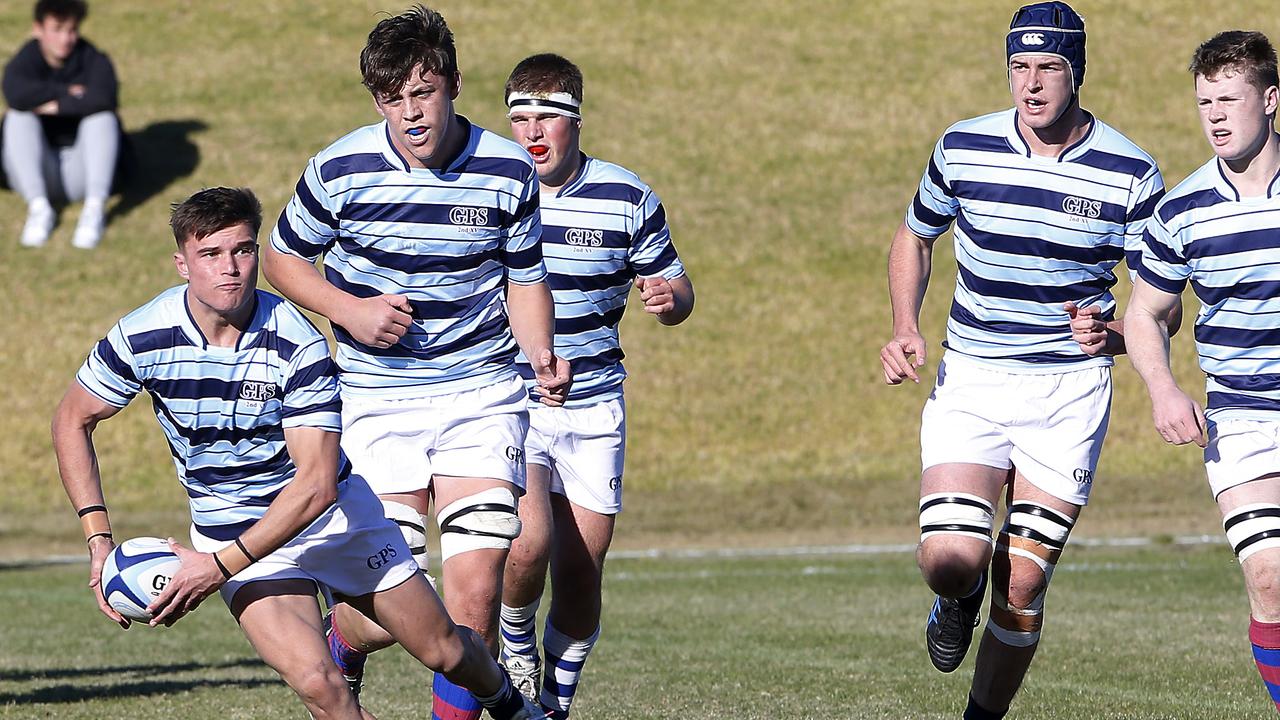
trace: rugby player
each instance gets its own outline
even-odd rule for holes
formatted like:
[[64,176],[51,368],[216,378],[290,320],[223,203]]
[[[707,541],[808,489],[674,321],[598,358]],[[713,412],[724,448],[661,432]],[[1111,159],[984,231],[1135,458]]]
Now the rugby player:
[[82,520],[90,554],[90,583],[103,613],[126,628],[130,623],[107,604],[99,589],[103,564],[114,545],[92,436],[97,424],[115,415],[144,389],[151,397],[158,422],[166,434],[179,479],[190,498],[192,550],[170,539],[170,546],[183,562],[180,570],[151,605],[152,625],[171,625],[218,591],[256,651],[295,691],[313,717],[366,719],[329,654],[316,595],[321,586],[380,623],[423,665],[478,693],[495,718],[532,718],[538,711],[514,689],[474,631],[454,625],[415,563],[397,527],[383,515],[381,504],[339,449],[339,399],[337,374],[324,337],[290,303],[256,288],[261,207],[248,189],[215,188],[201,191],[174,207],[170,222],[178,248],[173,261],[186,284],[169,289],[119,321],[94,348],[60,403],[51,427],[63,486]]
[[[889,283],[893,314],[893,339],[881,349],[882,367],[886,383],[919,382],[927,348],[918,326],[934,242],[951,226],[959,269],[941,363],[922,417],[919,568],[937,597],[925,627],[930,660],[943,673],[957,670],[968,649],[987,587],[991,588],[990,613],[977,658],[965,719],[1003,718],[1020,686],[1039,643],[1046,590],[1070,532],[1088,499],[1109,417],[1112,355],[1123,351],[1123,325],[1115,318],[1114,269],[1124,257],[1137,258],[1141,234],[1164,185],[1155,161],[1128,139],[1081,107],[1079,93],[1085,74],[1085,26],[1082,18],[1064,2],[1040,2],[1017,10],[1005,39],[1008,79],[1015,107],[953,124],[937,143],[903,223],[894,236],[889,259]],[[1008,498],[1007,520],[993,541],[993,523],[1000,496]]]
[[[1190,64],[1202,129],[1214,156],[1168,193],[1156,208],[1145,235],[1141,268],[1125,317],[1131,361],[1145,383],[1151,400],[1156,429],[1167,442],[1178,445],[1195,443],[1203,448],[1209,486],[1221,512],[1226,536],[1241,564],[1250,606],[1249,638],[1258,670],[1271,697],[1280,710],[1280,598],[1275,579],[1280,570],[1280,335],[1280,278],[1274,260],[1280,249],[1280,137],[1273,128],[1280,97],[1276,50],[1262,33],[1236,30],[1220,33],[1198,47]],[[1168,333],[1161,318],[1179,305],[1188,281],[1202,305],[1194,326],[1200,366],[1206,375],[1207,408],[1203,408],[1179,387],[1169,368]]]
[[[564,407],[546,407],[537,401],[534,371],[522,357],[521,370],[530,386],[530,431],[525,444],[528,490],[518,506],[523,531],[512,547],[505,575],[501,621],[503,662],[517,686],[557,718],[567,718],[586,660],[600,634],[602,568],[622,504],[623,466],[626,434],[623,355],[617,331],[634,283],[645,311],[665,326],[680,324],[692,313],[694,289],[672,242],[662,202],[642,180],[622,167],[587,155],[580,150],[583,77],[578,67],[560,55],[540,54],[523,59],[511,72],[504,93],[514,139],[531,154],[540,179],[543,253],[556,308],[556,345],[573,367],[572,391]],[[552,599],[542,639],[547,671],[542,683],[535,619],[550,564]]]
[[[445,604],[453,620],[478,631],[496,657],[502,573],[511,542],[520,532],[515,500],[524,489],[523,447],[528,423],[527,390],[515,364],[517,345],[531,361],[539,391],[547,402],[562,403],[570,379],[567,365],[552,353],[553,309],[541,256],[537,176],[528,154],[521,147],[456,115],[453,103],[462,88],[452,33],[440,14],[420,5],[376,24],[360,57],[361,73],[383,122],[360,128],[333,143],[309,162],[274,231],[264,265],[268,280],[291,300],[330,319],[334,328],[343,404],[343,448],[379,494],[425,568],[427,507],[432,500],[440,531]],[[333,652],[354,687],[358,687],[366,652],[390,644],[390,636],[341,605],[331,619]],[[475,700],[437,673],[434,713],[439,718],[475,718],[481,711]],[[324,274],[313,264],[323,254]]]

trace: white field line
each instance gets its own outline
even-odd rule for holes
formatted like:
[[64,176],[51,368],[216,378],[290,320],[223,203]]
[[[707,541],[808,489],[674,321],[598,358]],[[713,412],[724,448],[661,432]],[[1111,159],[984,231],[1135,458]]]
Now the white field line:
[[[726,559],[780,557],[879,555],[913,553],[917,546],[913,544],[876,544],[810,545],[748,548],[704,548],[617,550],[609,553],[609,559]],[[1150,547],[1163,545],[1188,546],[1226,544],[1225,538],[1220,535],[1184,535],[1171,538],[1133,537],[1104,537],[1071,539],[1068,546],[1081,547],[1130,548]],[[56,555],[43,557],[0,561],[0,570],[70,564],[82,564],[87,562],[86,555]]]

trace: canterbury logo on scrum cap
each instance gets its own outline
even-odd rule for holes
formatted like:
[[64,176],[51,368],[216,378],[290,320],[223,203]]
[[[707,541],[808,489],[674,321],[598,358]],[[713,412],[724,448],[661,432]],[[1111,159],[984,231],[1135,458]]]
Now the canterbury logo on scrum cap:
[[1024,33],[1021,38],[1021,44],[1027,46],[1039,46],[1045,44],[1044,34],[1036,32],[1034,33],[1030,32],[1028,33]]

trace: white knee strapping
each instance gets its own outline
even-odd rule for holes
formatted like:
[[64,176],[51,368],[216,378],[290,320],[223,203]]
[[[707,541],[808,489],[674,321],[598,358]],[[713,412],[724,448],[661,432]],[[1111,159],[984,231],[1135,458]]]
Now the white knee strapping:
[[1006,522],[996,543],[996,553],[1029,560],[1038,566],[1044,577],[1040,590],[1031,601],[1022,606],[1016,606],[1010,603],[1001,590],[1010,583],[1007,575],[1011,562],[997,560],[993,565],[1003,577],[993,577],[992,608],[986,627],[998,640],[1007,645],[1026,648],[1037,643],[1040,636],[1045,596],[1054,569],[1075,522],[1062,513],[1041,504],[1029,501],[1021,501],[1011,504]]
[[994,521],[994,510],[990,503],[978,496],[964,493],[934,493],[921,498],[920,509],[921,542],[932,536],[946,534],[968,536],[992,542],[991,533]]
[[1230,512],[1224,519],[1223,525],[1228,541],[1240,562],[1244,562],[1249,556],[1263,549],[1280,547],[1280,505],[1268,503],[1255,503],[1240,507]]
[[426,518],[415,509],[405,504],[399,502],[383,499],[384,515],[396,523],[410,549],[415,561],[423,572],[427,573],[429,569],[428,539],[426,533]]
[[521,522],[517,514],[515,496],[506,488],[492,488],[455,501],[438,512],[437,517],[441,532],[441,549],[442,563],[457,554],[482,549],[498,549],[509,550],[512,542],[520,534]]

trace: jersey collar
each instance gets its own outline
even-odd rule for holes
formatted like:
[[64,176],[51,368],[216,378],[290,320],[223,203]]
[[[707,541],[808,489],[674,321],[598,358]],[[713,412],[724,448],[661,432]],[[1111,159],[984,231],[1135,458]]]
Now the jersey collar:
[[383,157],[392,167],[407,173],[428,171],[437,174],[447,174],[452,172],[474,154],[479,141],[479,129],[465,117],[461,115],[455,115],[456,119],[467,134],[467,140],[456,155],[446,162],[443,170],[427,169],[421,169],[412,167],[391,138],[389,123],[384,119],[381,123],[381,145],[380,150]]
[[1231,201],[1254,200],[1269,200],[1280,195],[1280,169],[1273,177],[1268,185],[1265,197],[1243,197],[1239,191],[1229,178],[1223,168],[1223,164],[1221,158],[1216,158],[1212,161],[1216,172],[1211,175],[1214,189],[1224,198]]
[[[1089,120],[1089,128],[1083,137],[1075,143],[1063,150],[1055,162],[1069,162],[1076,160],[1091,149],[1096,143],[1100,135],[1099,128],[1099,122],[1089,111],[1083,111]],[[1030,159],[1037,159],[1048,162],[1054,162],[1053,158],[1034,156],[1017,123],[1017,109],[1013,108],[1008,111],[1005,121],[1005,134],[1007,142],[1014,151]]]

